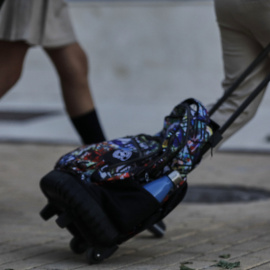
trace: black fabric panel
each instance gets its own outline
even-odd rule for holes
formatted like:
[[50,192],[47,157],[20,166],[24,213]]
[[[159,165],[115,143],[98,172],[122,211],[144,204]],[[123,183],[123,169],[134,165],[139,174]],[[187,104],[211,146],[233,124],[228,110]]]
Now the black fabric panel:
[[134,181],[119,180],[114,182],[105,182],[102,186],[94,184],[88,186],[87,188],[89,192],[100,204],[103,209],[119,230],[123,233],[127,233],[134,230],[135,226],[139,224],[150,216],[156,211],[160,208],[160,204],[153,196],[137,183]]

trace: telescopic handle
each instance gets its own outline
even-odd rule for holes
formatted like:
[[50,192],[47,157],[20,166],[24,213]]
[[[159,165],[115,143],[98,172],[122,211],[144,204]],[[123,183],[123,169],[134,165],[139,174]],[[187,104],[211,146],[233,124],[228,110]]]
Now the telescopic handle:
[[270,51],[270,42],[261,52],[255,59],[246,69],[234,83],[226,90],[224,94],[217,102],[209,111],[209,115],[211,116],[226,100],[236,89],[244,80],[258,65],[260,63],[266,58]]
[[248,106],[262,91],[267,85],[270,80],[270,72],[264,79],[246,99],[238,108],[233,114],[225,123],[219,130],[220,134],[223,134],[226,130],[235,120]]
[[0,10],[2,6],[5,0],[0,0]]

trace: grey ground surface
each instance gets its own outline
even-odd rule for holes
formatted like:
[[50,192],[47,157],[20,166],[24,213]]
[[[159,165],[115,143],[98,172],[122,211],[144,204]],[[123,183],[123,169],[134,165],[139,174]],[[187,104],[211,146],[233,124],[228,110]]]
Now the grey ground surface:
[[[0,228],[1,232],[0,245],[0,270],[11,269],[17,270],[30,269],[54,270],[59,269],[111,269],[148,270],[167,269],[178,270],[183,262],[190,262],[187,266],[196,270],[203,269],[216,270],[221,268],[212,266],[222,259],[218,256],[230,254],[229,261],[234,262],[240,261],[240,270],[254,269],[261,270],[270,269],[269,209],[270,205],[270,200],[240,203],[207,204],[203,203],[182,203],[165,219],[167,230],[165,236],[160,239],[156,239],[148,232],[144,232],[120,246],[119,250],[110,258],[99,265],[88,266],[84,255],[74,255],[69,248],[70,235],[55,224],[55,217],[45,223],[39,216],[39,212],[47,203],[39,188],[39,179],[52,169],[55,162],[62,154],[72,150],[74,146],[65,146],[30,144],[1,144],[0,169],[1,186],[0,195]],[[189,176],[188,181],[191,187],[197,184],[238,185],[253,189],[259,187],[270,191],[269,174],[269,155],[261,155],[217,153],[213,158],[208,158],[194,171]]]

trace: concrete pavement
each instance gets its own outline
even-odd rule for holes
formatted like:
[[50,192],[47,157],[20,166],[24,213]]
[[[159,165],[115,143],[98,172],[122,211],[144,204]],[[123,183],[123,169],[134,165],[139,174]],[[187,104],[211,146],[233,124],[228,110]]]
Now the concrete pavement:
[[[0,169],[1,186],[0,195],[0,269],[28,270],[33,269],[51,270],[72,269],[92,269],[165,270],[179,270],[181,265],[188,262],[185,266],[197,270],[207,269],[216,270],[223,268],[213,266],[221,260],[229,262],[240,262],[239,270],[270,270],[270,225],[269,214],[270,200],[239,203],[208,204],[204,203],[182,203],[165,219],[167,230],[165,236],[160,239],[156,239],[148,232],[144,232],[120,246],[119,250],[111,257],[101,264],[88,266],[84,255],[74,255],[69,248],[70,234],[56,226],[54,218],[45,223],[39,216],[39,212],[46,202],[39,188],[39,181],[42,176],[51,170],[57,159],[63,154],[71,150],[75,146],[28,144],[1,144]],[[238,185],[252,189],[259,187],[270,191],[269,172],[269,155],[261,155],[217,153],[214,157],[206,160],[193,172],[189,176],[188,180],[191,187],[197,184]],[[229,259],[220,258],[229,254]]]

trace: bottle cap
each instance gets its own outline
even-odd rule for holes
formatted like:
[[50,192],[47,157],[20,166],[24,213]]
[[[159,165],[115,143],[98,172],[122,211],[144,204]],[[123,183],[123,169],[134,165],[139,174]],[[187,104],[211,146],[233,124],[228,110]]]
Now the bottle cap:
[[183,182],[183,180],[179,172],[177,171],[172,171],[172,172],[168,174],[168,176],[174,184],[176,187],[182,180]]

